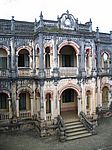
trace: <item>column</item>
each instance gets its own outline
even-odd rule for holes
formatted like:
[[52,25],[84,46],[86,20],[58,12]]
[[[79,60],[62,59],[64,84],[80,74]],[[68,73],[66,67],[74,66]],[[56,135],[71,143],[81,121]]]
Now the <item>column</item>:
[[81,110],[81,100],[80,96],[77,97],[78,105],[78,116],[80,114]]
[[15,59],[15,44],[14,46],[15,42],[14,36],[15,34],[15,23],[14,16],[12,16],[11,23],[11,37],[12,35],[10,43],[11,53],[11,65],[12,77],[15,77],[15,70],[16,66],[14,65],[16,64]]
[[33,97],[30,97],[31,103],[31,116],[35,115],[34,114],[34,106]]
[[16,69],[15,62],[15,52],[14,41],[14,37],[11,37],[10,45],[11,47],[11,66],[12,76],[15,77],[15,67]]
[[100,43],[98,41],[97,46],[97,64],[96,65],[99,73],[101,70],[101,66],[100,61],[101,57],[100,52]]
[[81,68],[82,76],[85,76],[85,50],[84,45],[84,41],[85,40],[81,41]]
[[58,66],[58,52],[56,42],[56,36],[57,35],[53,36],[53,56],[54,60],[53,58],[54,62],[54,68],[57,68]]
[[92,44],[92,54],[93,52],[92,57],[92,68],[93,76],[96,70],[96,57],[95,46],[93,42]]
[[77,69],[77,73],[78,75],[79,63],[80,63],[79,60],[78,56],[80,55],[76,54],[77,60],[77,67],[76,65]]
[[53,68],[54,66],[53,71],[53,77],[55,77],[55,81],[56,79],[59,75],[58,62],[58,53],[56,41],[56,35],[54,35],[53,38]]
[[17,117],[21,117],[19,115],[19,99],[16,100],[16,105]]
[[37,48],[38,47],[34,46],[34,41],[32,41],[32,45],[33,53],[33,75],[35,75],[36,71],[36,52]]
[[45,78],[44,63],[44,58],[43,45],[43,35],[41,32],[39,35],[39,42],[38,40],[39,44],[39,51],[40,49],[39,56],[39,78],[43,79],[44,78]]
[[44,103],[44,92],[43,87],[44,89],[43,85],[44,83],[43,82],[45,81],[40,81],[40,116],[41,120],[44,120],[44,106],[45,108]]
[[11,98],[8,98],[9,108],[9,118],[12,118],[12,113],[11,102]]

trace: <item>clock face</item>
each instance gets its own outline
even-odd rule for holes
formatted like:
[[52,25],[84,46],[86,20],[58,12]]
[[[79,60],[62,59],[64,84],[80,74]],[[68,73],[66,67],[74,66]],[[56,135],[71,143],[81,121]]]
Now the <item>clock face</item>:
[[70,19],[66,19],[65,21],[65,25],[68,26],[72,25],[71,24]]

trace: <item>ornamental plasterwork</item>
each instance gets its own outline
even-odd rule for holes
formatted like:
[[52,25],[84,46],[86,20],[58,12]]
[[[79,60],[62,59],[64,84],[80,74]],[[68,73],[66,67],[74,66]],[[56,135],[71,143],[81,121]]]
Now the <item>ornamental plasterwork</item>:
[[72,14],[69,14],[69,13],[68,9],[67,12],[63,14],[62,15],[59,19],[61,23],[61,28],[65,29],[69,29],[72,30],[76,29],[76,20]]
[[28,80],[19,80],[17,83],[17,88],[19,89],[21,87],[28,87],[32,88],[32,81]]

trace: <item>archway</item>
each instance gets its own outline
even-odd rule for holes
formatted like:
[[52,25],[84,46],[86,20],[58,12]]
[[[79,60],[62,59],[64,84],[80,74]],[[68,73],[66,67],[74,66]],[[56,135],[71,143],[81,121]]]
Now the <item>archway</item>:
[[60,50],[59,61],[59,66],[62,67],[77,67],[77,57],[76,52],[73,47],[69,45],[67,45],[63,46]]
[[68,88],[64,90],[61,95],[60,100],[60,112],[61,116],[65,119],[63,120],[69,120],[69,121],[74,119],[78,117],[78,102],[77,98],[78,94],[77,91],[71,88]]
[[7,112],[8,112],[9,107],[8,109],[9,106],[8,105],[8,95],[5,93],[0,93],[0,111]]

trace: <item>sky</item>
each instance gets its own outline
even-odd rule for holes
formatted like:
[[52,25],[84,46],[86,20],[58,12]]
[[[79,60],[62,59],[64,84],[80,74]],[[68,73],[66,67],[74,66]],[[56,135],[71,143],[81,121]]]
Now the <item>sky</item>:
[[104,32],[109,33],[111,30],[112,32],[112,0],[67,0],[69,1],[65,0],[0,0],[0,19],[11,19],[11,16],[15,16],[15,20],[25,21],[29,21],[34,22],[34,21],[36,17],[37,21],[39,20],[39,16],[41,11],[42,11],[44,20],[45,19],[52,20],[57,20],[57,16],[59,15],[60,16],[68,10],[69,10],[69,13],[73,15],[76,18],[78,18],[79,23],[84,23],[89,21],[91,17],[92,22],[92,26],[94,31],[95,31],[97,26],[99,27],[100,32]]

